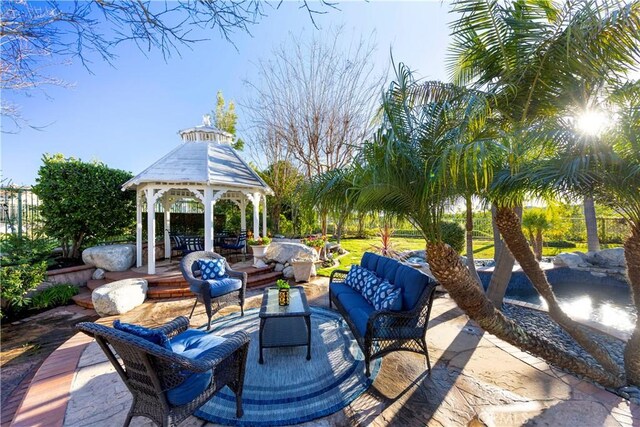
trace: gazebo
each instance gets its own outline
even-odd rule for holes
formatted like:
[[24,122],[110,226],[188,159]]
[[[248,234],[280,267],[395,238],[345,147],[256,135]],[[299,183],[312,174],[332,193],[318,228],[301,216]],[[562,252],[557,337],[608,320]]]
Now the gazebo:
[[[204,205],[204,250],[213,251],[214,243],[214,206],[218,200],[228,200],[234,203],[241,209],[241,228],[246,231],[246,208],[250,202],[253,207],[253,236],[267,235],[266,212],[266,196],[274,194],[271,189],[231,146],[232,135],[212,126],[206,116],[204,124],[180,131],[181,144],[133,178],[123,184],[122,190],[136,189],[136,220],[137,224],[136,241],[137,266],[142,267],[143,251],[142,222],[143,204],[146,200],[147,212],[148,239],[147,254],[149,274],[155,274],[155,223],[156,203],[160,204],[164,213],[164,246],[165,258],[169,258],[171,254],[170,226],[171,222],[171,207],[175,202],[185,199],[197,199]],[[259,208],[261,202],[263,204],[262,233],[260,233]]]

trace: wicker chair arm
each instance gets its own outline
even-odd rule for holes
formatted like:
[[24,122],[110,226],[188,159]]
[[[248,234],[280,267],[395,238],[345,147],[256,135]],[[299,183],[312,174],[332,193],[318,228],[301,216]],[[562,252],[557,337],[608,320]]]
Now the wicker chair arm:
[[330,283],[343,283],[346,277],[349,272],[348,270],[333,270],[330,276]]
[[236,278],[242,280],[243,284],[243,286],[245,286],[247,281],[247,273],[245,272],[236,271],[231,269],[227,269],[226,272],[227,275],[232,278]]
[[179,316],[173,320],[162,325],[151,329],[163,332],[169,339],[176,335],[187,330],[189,326],[189,321],[187,317],[183,316]]
[[211,369],[233,354],[244,345],[249,344],[249,336],[243,331],[238,331],[226,337],[225,342],[217,346],[205,351],[199,355],[197,360],[189,359],[188,366],[183,367],[195,372],[204,372]]

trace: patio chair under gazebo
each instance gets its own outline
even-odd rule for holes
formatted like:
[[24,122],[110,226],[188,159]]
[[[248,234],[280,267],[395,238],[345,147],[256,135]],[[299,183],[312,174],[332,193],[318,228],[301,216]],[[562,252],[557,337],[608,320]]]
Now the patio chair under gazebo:
[[[142,219],[143,205],[146,200],[147,212],[148,239],[147,254],[149,274],[155,274],[155,221],[156,203],[160,204],[164,213],[164,244],[165,258],[171,258],[170,226],[171,222],[171,207],[175,202],[185,199],[196,199],[204,205],[204,251],[214,251],[214,224],[213,217],[215,203],[219,200],[230,200],[240,208],[241,216],[241,228],[246,231],[246,208],[250,202],[253,207],[253,236],[266,236],[266,196],[274,194],[271,189],[231,146],[232,135],[210,125],[209,121],[205,118],[204,124],[180,131],[182,143],[177,147],[130,180],[123,184],[122,190],[136,189],[136,222],[137,268],[142,266],[143,252]],[[260,232],[259,207],[263,203],[262,232]]]

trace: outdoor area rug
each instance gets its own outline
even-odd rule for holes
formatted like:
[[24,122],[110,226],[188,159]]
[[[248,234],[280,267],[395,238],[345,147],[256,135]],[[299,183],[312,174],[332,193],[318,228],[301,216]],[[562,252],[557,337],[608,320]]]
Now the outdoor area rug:
[[327,309],[312,307],[311,324],[312,329],[311,360],[306,360],[307,346],[263,349],[264,365],[258,364],[259,326],[259,309],[246,310],[244,318],[237,313],[220,318],[212,324],[212,332],[221,336],[241,329],[251,336],[243,394],[244,417],[235,418],[235,396],[227,386],[196,412],[196,416],[218,424],[241,426],[278,426],[296,424],[323,417],[341,410],[365,391],[376,378],[382,359],[377,359],[371,363],[371,378],[364,376],[364,356],[346,324],[339,314]]

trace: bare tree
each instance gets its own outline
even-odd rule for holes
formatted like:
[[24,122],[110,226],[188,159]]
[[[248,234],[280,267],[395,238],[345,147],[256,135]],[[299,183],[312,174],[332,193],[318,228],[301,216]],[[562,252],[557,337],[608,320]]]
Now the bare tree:
[[[265,16],[267,7],[279,7],[280,3],[271,3],[258,0],[157,2],[149,0],[100,0],[67,2],[63,1],[31,2],[24,0],[6,1],[0,2],[0,39],[1,55],[0,76],[1,90],[24,91],[47,85],[63,85],[64,81],[48,73],[49,66],[74,59],[80,60],[87,70],[94,56],[111,63],[115,58],[114,47],[124,42],[133,42],[143,51],[160,50],[166,59],[174,54],[179,54],[180,48],[209,38],[207,30],[217,29],[221,37],[231,42],[234,31],[249,32],[249,27]],[[308,13],[315,26],[314,16],[326,12],[328,8],[335,8],[335,4],[326,0],[322,0],[311,7],[305,0],[301,5]],[[1,114],[10,118],[18,127],[23,121],[20,116],[19,105],[8,103],[3,96]]]
[[252,143],[257,151],[265,155],[270,164],[273,160],[270,155],[284,151],[307,178],[327,171],[343,167],[352,161],[354,151],[361,145],[370,130],[376,101],[385,78],[384,73],[378,71],[371,60],[375,49],[374,43],[361,38],[345,45],[342,28],[325,31],[326,38],[314,35],[310,41],[304,41],[302,37],[291,34],[287,42],[274,50],[268,59],[258,61],[258,79],[247,83],[254,91],[254,97],[243,105],[249,110],[252,124],[258,135],[269,135],[269,138],[254,138]]

